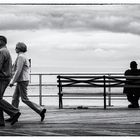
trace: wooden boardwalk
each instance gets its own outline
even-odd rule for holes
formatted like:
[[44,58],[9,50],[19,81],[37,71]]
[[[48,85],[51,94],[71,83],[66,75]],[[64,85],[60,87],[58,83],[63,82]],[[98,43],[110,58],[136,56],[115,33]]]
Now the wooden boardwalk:
[[[0,136],[140,136],[140,109],[127,109],[127,107],[119,108],[111,107],[106,110],[102,108],[96,108],[98,107],[93,108],[83,109],[70,108],[64,109],[59,110],[58,107],[46,107],[47,109],[47,113],[44,122],[40,122],[40,116],[38,115],[29,108],[27,107],[20,107],[22,115],[21,116],[19,120],[19,122],[12,126],[8,123],[7,122],[5,127],[0,127]],[[9,117],[5,113],[5,118]]]

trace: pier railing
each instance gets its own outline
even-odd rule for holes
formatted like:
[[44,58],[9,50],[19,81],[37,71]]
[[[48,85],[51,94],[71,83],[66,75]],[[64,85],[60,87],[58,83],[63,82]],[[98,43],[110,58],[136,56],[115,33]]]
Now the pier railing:
[[[104,76],[102,75],[111,76],[123,76],[123,73],[31,73],[30,76],[30,81],[29,86],[37,86],[38,88],[38,94],[34,95],[29,95],[29,97],[38,97],[39,99],[39,104],[42,105],[43,105],[42,99],[45,97],[58,97],[58,93],[54,94],[56,95],[52,95],[45,93],[47,94],[43,94],[43,86],[53,86],[57,87],[57,79],[56,77],[56,81],[54,83],[50,83],[47,78],[49,76],[53,76],[57,77],[58,75],[74,75],[78,76],[79,75],[84,76],[88,75],[93,76],[91,75],[96,76]],[[111,106],[111,95],[112,94],[108,94],[108,105]],[[32,83],[32,80],[34,76],[36,76],[39,78],[35,78],[38,80],[34,83],[33,81]],[[111,87],[110,86],[107,88],[108,92],[109,93],[113,92],[111,91]],[[44,83],[43,78],[46,77],[46,79]],[[9,95],[4,97],[11,97],[12,95],[11,96]]]

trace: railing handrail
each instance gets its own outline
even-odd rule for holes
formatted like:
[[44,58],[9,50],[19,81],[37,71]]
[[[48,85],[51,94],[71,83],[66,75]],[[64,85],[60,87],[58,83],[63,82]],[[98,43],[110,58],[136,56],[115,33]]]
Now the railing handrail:
[[[39,88],[39,92],[38,96],[40,101],[39,100],[41,106],[42,104],[42,98],[44,95],[42,93],[42,87],[45,86],[57,86],[57,80],[56,83],[43,83],[42,75],[43,76],[47,76],[51,75],[49,76],[54,75],[54,76],[63,75],[78,75],[76,76],[83,75],[87,75],[102,76],[108,76],[112,77],[117,76],[121,76],[125,77],[124,74],[125,73],[117,72],[53,72],[55,73],[50,72],[44,73],[36,72],[32,73],[34,72],[30,73],[30,77],[31,76],[37,75],[39,77],[39,81],[36,83],[33,82],[32,84],[32,82],[28,85],[31,86],[38,86]],[[109,88],[109,92],[111,93],[111,88]],[[131,77],[136,77],[134,76],[128,76]],[[140,76],[136,76],[139,77],[140,77]],[[33,96],[32,94],[31,96]],[[36,94],[35,96],[37,96]],[[47,96],[46,94],[45,96]],[[110,102],[109,104],[111,104]]]
[[53,73],[54,72],[49,73],[51,72],[45,73],[35,72],[33,73],[33,72],[29,74],[31,75],[122,75],[125,73],[117,72],[55,72]]

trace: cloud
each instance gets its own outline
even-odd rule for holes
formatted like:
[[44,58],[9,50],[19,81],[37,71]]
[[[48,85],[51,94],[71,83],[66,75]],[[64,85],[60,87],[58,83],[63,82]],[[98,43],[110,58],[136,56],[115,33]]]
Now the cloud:
[[[124,33],[129,33],[133,34],[140,35],[140,11],[138,6],[136,5],[132,5],[128,6],[126,5],[114,6],[116,5],[109,6],[105,5],[105,6],[72,6],[49,6],[45,5],[39,6],[35,5],[35,6],[28,6],[22,5],[24,6],[0,6],[0,12],[1,10],[0,16],[1,20],[0,25],[0,30],[27,30],[48,29],[54,30],[71,31],[100,31],[102,30],[111,32]],[[133,12],[132,14],[132,10],[133,8]]]
[[114,53],[115,55],[115,51],[111,50],[106,50],[99,48],[97,49],[95,49],[94,52],[95,55],[103,57],[103,56],[105,57],[108,56],[106,57],[113,56]]
[[0,25],[0,30],[24,30],[33,29],[37,28],[35,23],[39,22],[38,21],[38,20],[37,18],[32,16],[33,17],[27,16],[23,16],[25,17],[13,15],[7,14],[9,15],[0,15],[0,20],[1,18]]

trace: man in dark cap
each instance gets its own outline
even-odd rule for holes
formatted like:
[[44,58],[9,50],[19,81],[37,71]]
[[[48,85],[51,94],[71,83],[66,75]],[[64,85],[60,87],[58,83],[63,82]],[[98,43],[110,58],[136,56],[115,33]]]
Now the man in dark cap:
[[0,40],[4,42],[6,45],[7,43],[7,41],[6,37],[2,36],[0,36]]
[[11,124],[12,125],[16,122],[20,115],[21,114],[18,109],[10,104],[5,100],[3,98],[4,93],[6,89],[9,84],[11,78],[12,72],[12,60],[9,52],[6,46],[7,42],[7,41],[6,37],[2,36],[0,36],[0,126],[5,126],[4,115],[3,116],[3,111],[7,113],[12,119]]
[[[140,88],[134,87],[124,87],[124,89],[123,93],[125,93],[127,97],[128,100],[131,104],[128,105],[128,108],[139,108],[139,103],[138,103],[140,95]],[[124,75],[127,76],[140,76],[140,71],[138,68],[137,70],[137,65],[136,61],[132,61],[130,64],[130,69],[126,70]],[[127,86],[132,85],[130,86],[135,85],[136,85],[140,84],[140,83],[137,79],[137,81],[133,79],[133,80],[128,77],[129,78],[126,78],[127,83],[126,84]]]

